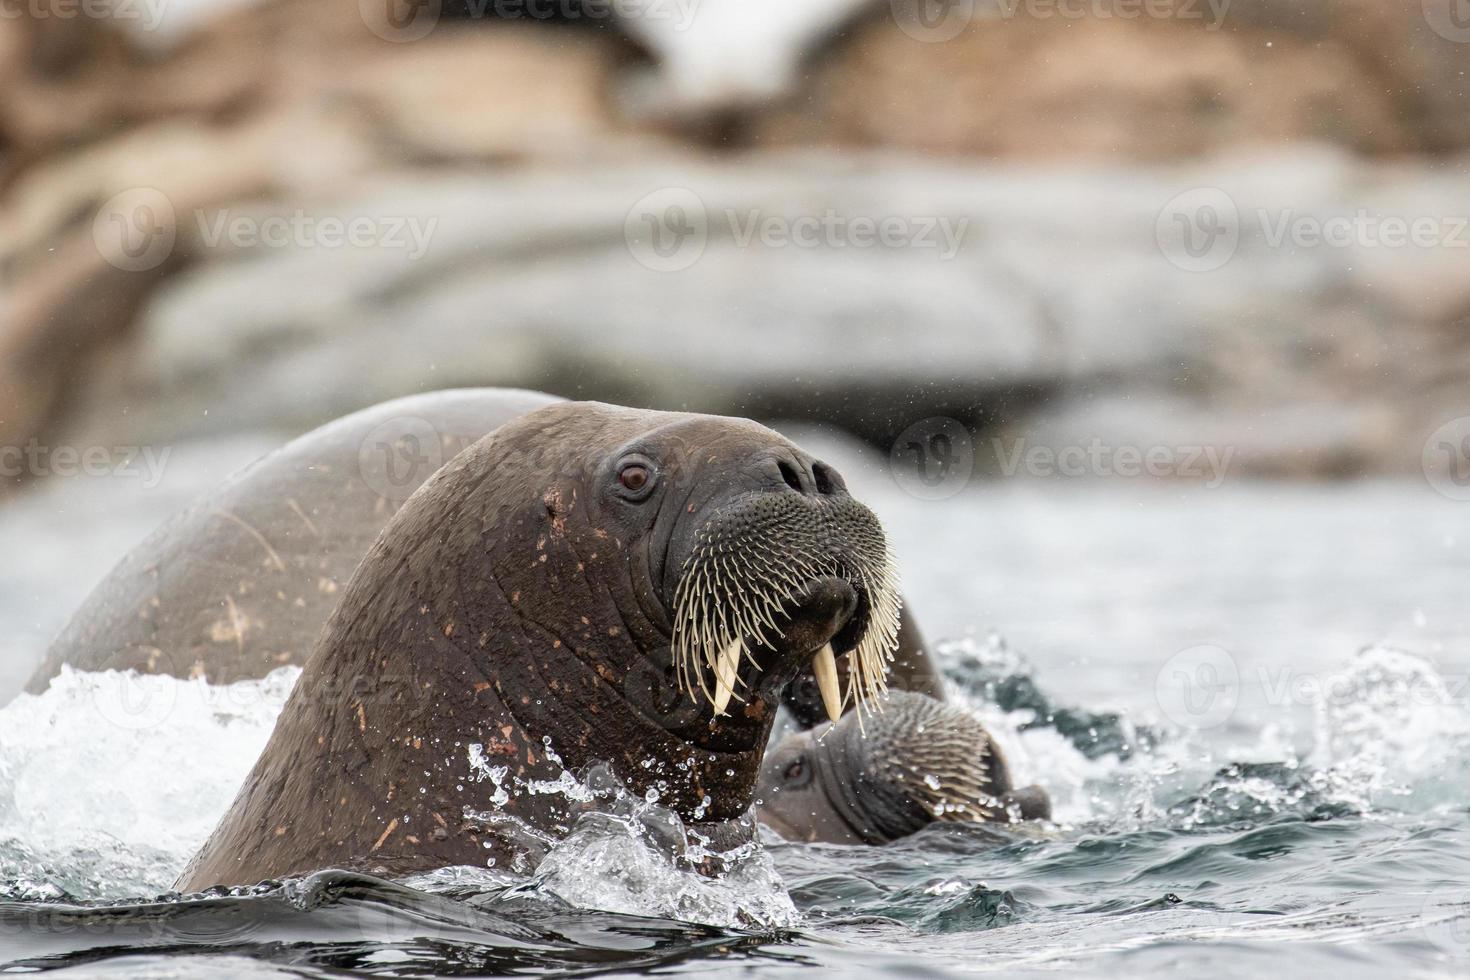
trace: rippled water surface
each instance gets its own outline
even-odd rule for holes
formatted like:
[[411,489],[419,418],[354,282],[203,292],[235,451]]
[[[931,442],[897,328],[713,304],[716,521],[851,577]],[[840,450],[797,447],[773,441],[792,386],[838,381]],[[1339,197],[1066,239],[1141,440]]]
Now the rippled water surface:
[[[1007,748],[1020,782],[1040,782],[1055,796],[1057,824],[1010,830],[945,825],[884,848],[793,845],[770,838],[724,882],[678,872],[627,811],[585,820],[530,878],[487,869],[451,869],[399,883],[331,872],[228,895],[166,895],[173,877],[217,820],[266,737],[295,672],[225,689],[169,680],[68,674],[41,697],[23,696],[0,710],[0,970],[111,976],[197,976],[205,965],[246,976],[688,973],[732,970],[759,976],[805,975],[816,965],[899,976],[1076,969],[1107,975],[1462,976],[1470,965],[1470,641],[1466,597],[1470,511],[1417,484],[1338,488],[1239,486],[1192,493],[1154,487],[982,487],[937,504],[874,491],[906,565],[908,587],[956,685]],[[56,503],[27,502],[35,515]]]

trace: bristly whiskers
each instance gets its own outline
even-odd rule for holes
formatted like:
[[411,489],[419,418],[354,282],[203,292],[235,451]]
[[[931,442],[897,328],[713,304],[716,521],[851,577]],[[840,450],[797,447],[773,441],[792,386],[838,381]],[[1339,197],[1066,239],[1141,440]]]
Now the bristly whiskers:
[[901,598],[895,565],[882,527],[869,509],[851,500],[813,502],[793,495],[760,496],[715,516],[699,532],[696,546],[685,564],[675,594],[672,651],[680,689],[692,695],[697,688],[720,716],[740,686],[739,672],[742,659],[760,669],[750,648],[768,645],[782,634],[786,607],[815,580],[830,576],[846,580],[865,601],[866,624],[850,653],[848,690],[839,695],[830,643],[818,653],[815,666],[829,712],[837,715],[850,700],[865,706],[887,690],[887,666],[897,649]]

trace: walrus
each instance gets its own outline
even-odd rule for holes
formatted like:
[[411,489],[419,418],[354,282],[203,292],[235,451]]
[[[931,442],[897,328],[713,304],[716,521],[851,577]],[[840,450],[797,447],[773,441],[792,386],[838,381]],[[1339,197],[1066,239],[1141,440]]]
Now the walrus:
[[[888,541],[874,514],[850,496],[840,475],[765,427],[743,420],[561,401],[503,423],[435,473],[401,506],[359,564],[319,637],[265,749],[226,816],[180,878],[181,890],[249,883],[330,867],[384,874],[511,860],[517,851],[513,836],[496,829],[505,818],[554,834],[569,827],[575,800],[564,776],[603,763],[627,789],[669,807],[701,839],[729,843],[747,834],[759,767],[781,694],[802,666],[846,651],[856,700],[882,693],[885,659],[897,645],[899,597]],[[494,821],[471,816],[494,803]]]
[[[97,587],[55,643],[29,686],[36,693],[64,663],[87,670],[112,668],[205,677],[217,683],[259,676],[282,664],[300,664],[340,598],[341,589],[400,503],[445,461],[503,423],[558,400],[536,392],[467,389],[412,396],[367,409],[317,429],[254,464],[151,535]],[[942,683],[911,615],[901,614],[898,650],[890,669],[890,683],[942,697]],[[831,692],[825,704],[814,674],[808,669],[788,691],[785,705],[803,727],[858,703]],[[855,690],[847,681],[848,657],[836,658],[838,688]]]
[[809,730],[789,735],[767,754],[757,795],[761,820],[788,840],[873,845],[897,840],[936,822],[1008,822],[1051,818],[1050,800],[1040,786],[1013,788],[1007,759],[979,721],[964,708],[922,693],[894,689],[884,699],[881,711],[862,718],[854,711]]

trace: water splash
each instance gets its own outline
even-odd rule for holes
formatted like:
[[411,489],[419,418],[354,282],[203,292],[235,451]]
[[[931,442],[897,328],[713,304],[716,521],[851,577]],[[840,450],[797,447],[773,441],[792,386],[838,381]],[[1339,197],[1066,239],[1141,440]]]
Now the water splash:
[[287,666],[262,679],[225,686],[127,672],[86,673],[65,669],[41,695],[21,695],[0,711],[0,887],[0,894],[52,892],[86,898],[118,898],[164,891],[218,822],[268,739],[278,714],[300,671]]

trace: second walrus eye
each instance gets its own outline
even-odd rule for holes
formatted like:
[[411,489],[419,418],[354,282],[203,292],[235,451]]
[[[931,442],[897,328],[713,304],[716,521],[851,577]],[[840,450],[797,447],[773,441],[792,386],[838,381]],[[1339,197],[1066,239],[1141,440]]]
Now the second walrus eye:
[[655,482],[654,474],[650,466],[642,461],[630,461],[623,464],[618,472],[617,479],[623,496],[627,499],[637,501],[644,499],[651,493]]

